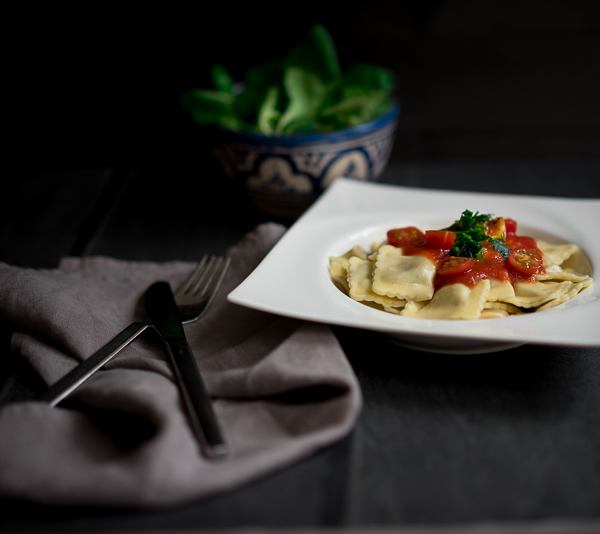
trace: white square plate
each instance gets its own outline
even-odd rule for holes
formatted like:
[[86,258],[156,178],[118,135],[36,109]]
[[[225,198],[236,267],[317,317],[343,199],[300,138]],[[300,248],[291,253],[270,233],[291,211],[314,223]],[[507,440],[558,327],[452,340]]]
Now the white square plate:
[[518,234],[541,238],[551,242],[578,244],[588,259],[592,270],[600,264],[600,200],[501,195],[418,189],[339,178],[335,181],[309,210],[295,222],[251,275],[227,297],[233,303],[283,316],[380,332],[398,344],[425,351],[458,354],[493,352],[528,343],[570,346],[600,346],[600,284],[595,284],[567,303],[546,311],[522,316],[474,321],[449,321],[408,318],[373,309],[352,300],[336,288],[329,277],[329,257],[341,255],[357,244],[369,249],[373,242],[384,240],[386,232],[390,228],[414,225],[426,230],[447,227],[465,210],[513,218],[518,222]]

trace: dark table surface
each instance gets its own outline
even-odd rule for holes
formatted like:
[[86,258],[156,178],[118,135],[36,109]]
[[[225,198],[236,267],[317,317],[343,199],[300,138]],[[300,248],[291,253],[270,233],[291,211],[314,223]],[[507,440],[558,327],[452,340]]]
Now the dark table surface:
[[[0,501],[0,531],[38,531],[165,530],[240,527],[311,527],[377,525],[451,525],[483,521],[526,522],[550,519],[600,521],[600,348],[573,348],[527,345],[506,351],[481,355],[451,356],[400,349],[367,332],[337,327],[333,329],[358,377],[364,393],[364,408],[354,432],[342,441],[297,464],[234,491],[173,509],[150,512],[48,507],[24,502]],[[66,255],[105,255],[129,260],[196,260],[204,253],[222,253],[259,223],[270,219],[254,210],[210,169],[172,165],[149,169],[89,168],[12,175],[0,215],[0,261],[25,267],[52,268]],[[418,187],[550,196],[600,198],[600,161],[595,158],[431,163],[390,162],[381,181]],[[30,399],[45,389],[38,376],[10,352],[10,331],[3,327],[0,366],[0,404]],[[390,356],[373,359],[375,352]]]

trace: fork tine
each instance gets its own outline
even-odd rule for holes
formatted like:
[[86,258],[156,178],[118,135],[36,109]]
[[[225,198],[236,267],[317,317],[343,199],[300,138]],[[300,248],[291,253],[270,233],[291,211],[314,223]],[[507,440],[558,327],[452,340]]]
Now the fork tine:
[[175,295],[177,296],[186,294],[198,276],[204,268],[208,258],[208,254],[205,254],[192,272],[186,280],[180,287],[177,291]]
[[216,258],[213,256],[210,260],[209,264],[206,268],[203,274],[196,283],[193,288],[192,295],[196,295],[200,296],[200,297],[204,295],[218,273],[222,263],[223,263],[223,257]]
[[219,288],[230,263],[230,258],[224,258],[220,257],[211,275],[209,280],[207,280],[202,289],[202,293],[207,301],[207,306],[210,304],[214,296]]
[[211,280],[214,275],[215,269],[215,262],[220,261],[220,258],[216,258],[215,256],[211,256],[209,260],[204,269],[195,282],[193,287],[189,292],[191,296],[202,296]]

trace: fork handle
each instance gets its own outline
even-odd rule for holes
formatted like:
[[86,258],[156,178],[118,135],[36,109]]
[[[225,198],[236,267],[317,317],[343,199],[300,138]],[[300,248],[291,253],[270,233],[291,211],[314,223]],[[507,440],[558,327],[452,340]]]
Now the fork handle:
[[81,363],[42,394],[37,400],[48,403],[53,407],[64,399],[94,374],[149,327],[150,325],[138,322],[134,322],[127,327],[95,353]]

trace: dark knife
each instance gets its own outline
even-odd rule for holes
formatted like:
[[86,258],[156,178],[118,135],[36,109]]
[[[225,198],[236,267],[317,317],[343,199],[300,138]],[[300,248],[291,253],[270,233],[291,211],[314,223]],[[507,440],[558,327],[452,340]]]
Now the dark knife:
[[180,388],[193,430],[200,442],[202,453],[211,458],[221,457],[227,454],[228,449],[225,443],[213,412],[212,403],[204,384],[190,347],[187,342],[177,306],[170,285],[166,282],[157,282],[148,288],[145,295],[145,309],[150,322],[165,342]]

